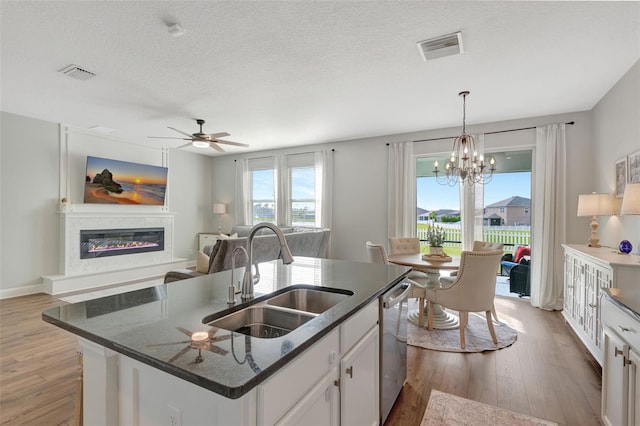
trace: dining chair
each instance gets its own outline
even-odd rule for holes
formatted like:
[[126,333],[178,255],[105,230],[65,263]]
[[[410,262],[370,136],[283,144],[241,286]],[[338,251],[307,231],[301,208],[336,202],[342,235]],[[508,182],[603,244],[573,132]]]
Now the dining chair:
[[449,287],[443,288],[427,288],[425,293],[428,301],[428,329],[432,330],[433,326],[432,305],[437,304],[459,312],[460,326],[460,338],[461,348],[465,349],[465,329],[468,323],[468,312],[484,312],[486,317],[487,325],[494,344],[498,344],[493,325],[491,314],[494,305],[495,289],[495,278],[502,254],[502,250],[494,250],[492,251],[463,251],[461,257],[460,268],[453,284]]
[[[411,289],[408,295],[409,298],[417,298],[419,302],[419,313],[424,312],[426,283],[427,279],[426,274],[422,274],[424,277],[416,273],[416,271],[412,271],[408,274],[407,279],[411,285]],[[375,244],[370,241],[366,241],[366,246],[368,258],[371,263],[385,264],[389,264],[388,258],[385,247],[380,244]],[[419,316],[419,326],[424,327],[424,317],[421,313]]]
[[[482,251],[503,250],[505,244],[499,243],[492,243],[481,241],[476,240],[473,244],[473,251]],[[458,271],[453,271],[449,277],[441,277],[440,282],[442,286],[447,287],[451,286],[455,280],[458,273]],[[493,305],[492,310],[492,315],[496,322],[499,322],[495,308]]]

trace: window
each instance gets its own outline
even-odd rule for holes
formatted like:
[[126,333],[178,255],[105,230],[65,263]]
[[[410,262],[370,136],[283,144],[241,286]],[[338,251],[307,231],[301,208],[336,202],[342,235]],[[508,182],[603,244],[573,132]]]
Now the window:
[[268,157],[245,160],[243,186],[242,209],[252,214],[243,217],[254,225],[260,222],[268,222],[283,226],[330,227],[330,196],[332,156],[330,151],[286,155],[281,157]]
[[267,157],[263,158],[253,159],[249,160],[250,184],[250,192],[252,215],[251,213],[252,224],[254,225],[260,222],[265,222],[276,223],[276,179],[277,175],[275,167],[275,157]]
[[504,207],[500,207],[499,211],[500,213],[504,213],[505,212],[505,208]]
[[317,195],[318,192],[316,174],[317,174],[314,155],[313,153],[310,154],[302,154],[287,156],[286,161],[287,165],[286,204],[284,207],[286,212],[286,224],[294,226],[319,226],[319,221],[316,221],[316,214],[318,202]]

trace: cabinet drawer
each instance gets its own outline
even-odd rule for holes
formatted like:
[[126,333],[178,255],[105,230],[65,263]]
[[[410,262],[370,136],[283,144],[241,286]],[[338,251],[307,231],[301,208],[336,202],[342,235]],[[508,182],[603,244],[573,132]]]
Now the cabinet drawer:
[[626,313],[605,297],[602,297],[601,312],[603,326],[609,327],[612,330],[628,343],[630,347],[637,351],[640,350],[640,323],[635,319]]
[[376,299],[340,325],[340,353],[343,355],[347,353],[371,328],[373,326],[377,324],[378,320],[379,311],[378,307],[379,301]]
[[339,343],[339,332],[336,328],[328,335],[304,352],[289,364],[284,367],[268,380],[258,387],[257,397],[258,407],[258,424],[267,425],[272,425],[296,404],[321,378],[325,376],[338,361]]

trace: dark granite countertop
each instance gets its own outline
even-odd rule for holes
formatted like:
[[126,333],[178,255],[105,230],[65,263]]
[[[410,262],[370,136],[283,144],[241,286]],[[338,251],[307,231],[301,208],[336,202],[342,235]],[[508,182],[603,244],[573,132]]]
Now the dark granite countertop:
[[[92,300],[52,308],[43,313],[44,320],[79,336],[214,392],[229,398],[238,398],[262,382],[352,315],[404,278],[410,269],[405,267],[312,258],[296,257],[292,265],[284,265],[279,260],[260,264],[261,281],[255,286],[256,298],[251,303],[266,298],[268,294],[293,285],[308,285],[328,287],[352,291],[354,295],[284,336],[270,339],[256,338],[211,327],[201,322],[206,316],[228,310],[227,299],[231,272],[227,271]],[[190,334],[199,330],[213,335],[212,343],[199,350],[190,345]],[[243,308],[238,293],[234,310]],[[196,362],[199,351],[203,358],[202,362]]]
[[625,290],[617,288],[601,288],[601,294],[605,296],[617,306],[640,322],[640,289]]

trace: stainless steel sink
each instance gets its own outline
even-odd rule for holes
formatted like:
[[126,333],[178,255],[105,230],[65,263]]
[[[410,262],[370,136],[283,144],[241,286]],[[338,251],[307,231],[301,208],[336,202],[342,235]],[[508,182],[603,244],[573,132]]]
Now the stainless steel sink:
[[322,313],[351,296],[353,294],[335,292],[312,288],[294,288],[290,290],[275,296],[267,300],[267,305],[280,307],[318,314]]
[[317,287],[305,285],[297,285],[285,289],[270,297],[261,300],[227,315],[221,312],[210,315],[203,319],[203,323],[211,326],[260,338],[273,338],[280,337],[292,331],[351,296],[353,292],[346,290],[323,287]]
[[214,321],[209,322],[208,325],[223,329],[261,338],[274,338],[282,336],[297,328],[306,322],[314,318],[316,315],[298,311],[273,308],[267,307],[263,305],[254,305],[243,309]]

